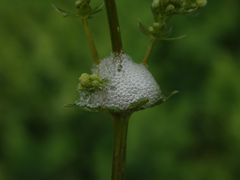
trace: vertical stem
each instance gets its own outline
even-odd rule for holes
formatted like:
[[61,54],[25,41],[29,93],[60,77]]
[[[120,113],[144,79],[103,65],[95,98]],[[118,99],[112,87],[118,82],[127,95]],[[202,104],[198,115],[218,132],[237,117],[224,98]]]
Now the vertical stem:
[[95,43],[93,39],[93,37],[88,24],[88,20],[87,17],[85,18],[86,17],[82,18],[82,22],[86,36],[87,36],[87,39],[90,51],[91,51],[91,54],[93,59],[96,64],[99,64],[99,58],[98,53],[96,48]]
[[111,36],[112,50],[115,53],[121,53],[122,49],[122,42],[119,23],[117,12],[117,8],[116,5],[115,0],[105,0],[105,2],[107,13],[108,20],[110,31]]
[[128,126],[130,115],[131,114],[113,114],[113,118],[114,132],[114,147],[113,151],[112,168],[112,180],[122,180],[124,179],[125,171],[126,153],[127,145],[127,136]]
[[156,41],[155,39],[152,39],[145,54],[143,61],[143,65],[144,63],[146,65],[151,54]]

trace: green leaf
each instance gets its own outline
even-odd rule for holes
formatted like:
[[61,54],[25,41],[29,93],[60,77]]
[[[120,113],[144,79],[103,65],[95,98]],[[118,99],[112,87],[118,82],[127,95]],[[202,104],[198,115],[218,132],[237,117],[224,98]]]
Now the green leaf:
[[180,93],[178,92],[180,91],[175,90],[173,91],[167,96],[164,96],[163,94],[162,98],[160,98],[156,104],[153,106],[158,105],[159,105],[165,102],[169,99],[176,94]]
[[104,7],[104,3],[101,3],[94,8],[92,10],[90,14],[91,16],[96,14],[102,11],[103,7]]
[[145,98],[141,98],[143,99],[139,99],[138,101],[134,102],[133,103],[129,105],[128,110],[132,110],[135,111],[141,109],[142,107],[143,106],[149,102],[149,99]]
[[186,37],[186,35],[180,35],[182,36],[174,37],[165,37],[164,39],[164,37],[159,40],[162,40],[167,41],[180,40]]
[[76,16],[74,13],[64,10],[58,7],[54,4],[52,4],[52,6],[56,12],[60,14],[61,16],[66,17],[72,16]]

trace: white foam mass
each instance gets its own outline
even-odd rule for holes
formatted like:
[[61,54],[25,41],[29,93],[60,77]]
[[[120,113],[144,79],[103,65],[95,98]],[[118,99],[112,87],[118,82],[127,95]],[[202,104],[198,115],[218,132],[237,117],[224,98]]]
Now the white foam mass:
[[93,69],[93,73],[98,74],[101,78],[106,80],[106,84],[103,89],[90,93],[80,92],[80,97],[76,104],[81,107],[92,109],[100,109],[109,110],[113,109],[121,111],[125,111],[134,103],[136,103],[142,99],[148,99],[148,102],[138,109],[143,109],[153,105],[161,98],[161,91],[159,86],[151,74],[146,67],[142,64],[138,64],[132,61],[132,59],[127,54],[122,54],[117,56],[112,55],[104,59]]

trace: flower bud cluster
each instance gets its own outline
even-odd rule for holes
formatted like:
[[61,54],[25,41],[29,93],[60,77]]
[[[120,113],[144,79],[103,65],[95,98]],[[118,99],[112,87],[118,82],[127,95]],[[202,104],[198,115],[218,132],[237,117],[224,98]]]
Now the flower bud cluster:
[[75,2],[75,6],[77,10],[77,16],[79,16],[83,18],[88,18],[97,13],[101,11],[103,6],[103,3],[101,3],[98,5],[93,7],[90,5],[91,1],[92,0],[76,0]]
[[153,0],[151,7],[155,19],[159,19],[159,16],[169,16],[177,14],[183,14],[192,12],[198,9],[203,7],[207,4],[207,0]]
[[83,73],[79,78],[79,82],[78,89],[79,91],[92,92],[99,90],[100,90],[104,87],[105,81],[102,79],[96,74],[91,74]]
[[88,18],[97,13],[101,11],[103,6],[103,3],[100,4],[96,6],[92,7],[90,4],[91,0],[76,0],[75,3],[75,7],[77,10],[77,12],[70,11],[62,9],[58,7],[53,4],[54,9],[60,14],[64,17],[75,17]]
[[75,3],[75,8],[76,6],[78,13],[77,11],[78,15],[79,15],[83,17],[86,17],[90,14],[91,10],[90,4],[90,0],[77,0]]
[[150,32],[154,34],[158,34],[158,33],[161,27],[160,24],[161,23],[155,22],[150,26],[148,28],[149,32]]
[[154,21],[152,25],[148,27],[143,25],[144,24],[140,24],[140,30],[145,34],[152,38],[160,40],[163,39],[167,39],[167,34],[168,30],[167,25],[167,20],[174,15],[177,15],[191,13],[203,7],[207,4],[207,0],[153,0],[151,6],[152,13],[153,15]]

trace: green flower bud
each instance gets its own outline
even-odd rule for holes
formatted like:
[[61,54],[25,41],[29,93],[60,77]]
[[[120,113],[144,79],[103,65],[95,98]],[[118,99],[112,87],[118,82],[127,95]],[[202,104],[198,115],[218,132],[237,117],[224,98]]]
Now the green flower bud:
[[92,87],[97,88],[101,88],[102,84],[100,81],[96,80],[95,80],[91,82]]
[[166,12],[171,13],[175,11],[175,6],[173,4],[169,4],[166,8]]
[[81,91],[82,90],[84,89],[80,83],[79,82],[78,87],[77,89]]
[[155,29],[159,29],[160,28],[160,24],[158,22],[154,22],[153,25],[154,30]]
[[91,74],[90,77],[91,80],[98,80],[99,82],[100,78],[97,74]]
[[207,0],[196,0],[197,5],[198,7],[202,7],[206,6],[207,2]]
[[75,3],[75,5],[77,9],[78,15],[80,15],[82,17],[88,17],[90,14],[91,13],[90,0],[77,0]]
[[153,33],[154,31],[154,27],[153,26],[149,26],[148,29],[149,32]]
[[77,0],[75,3],[76,8],[80,8],[84,6],[85,5],[90,3],[90,0]]
[[80,8],[80,7],[82,3],[82,1],[81,0],[77,0],[75,3],[76,8]]
[[79,81],[85,80],[88,79],[89,81],[90,75],[86,73],[82,73],[80,77],[79,76]]
[[101,90],[105,84],[105,80],[101,79],[97,74],[91,74],[83,73],[79,78],[80,83],[78,85],[78,90],[90,93],[92,93],[98,90]]
[[153,9],[158,8],[159,8],[160,4],[160,0],[153,0],[152,4],[152,8],[155,8]]
[[86,87],[89,86],[90,82],[90,78],[89,74],[85,73],[81,74],[81,75],[79,79],[80,83],[80,84],[82,87]]

